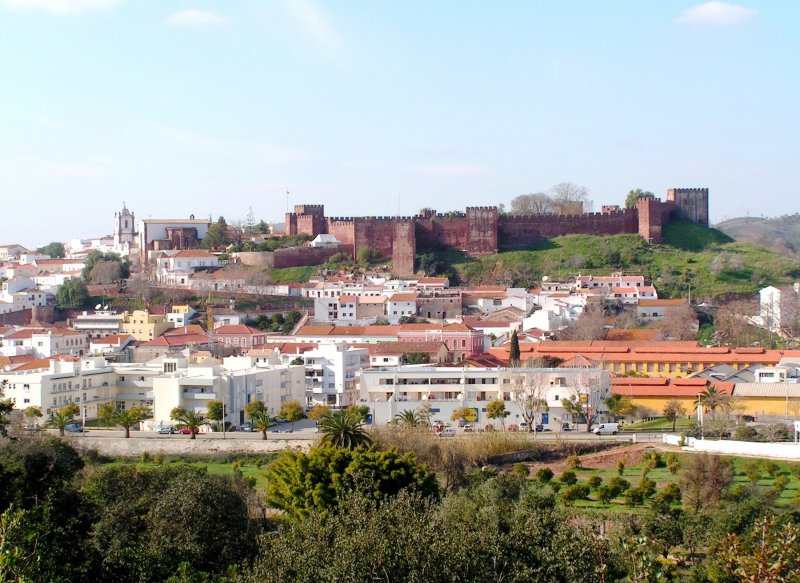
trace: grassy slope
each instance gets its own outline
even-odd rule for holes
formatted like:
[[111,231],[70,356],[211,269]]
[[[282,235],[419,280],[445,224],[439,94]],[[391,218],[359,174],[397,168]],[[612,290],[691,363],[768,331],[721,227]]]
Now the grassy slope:
[[[540,280],[545,275],[555,278],[569,278],[579,273],[600,275],[619,270],[629,273],[646,275],[655,282],[662,297],[685,295],[690,282],[696,298],[710,298],[734,294],[752,294],[765,285],[789,283],[800,270],[800,261],[743,243],[735,242],[722,232],[685,222],[673,222],[664,227],[664,244],[649,245],[636,235],[621,235],[606,237],[571,235],[544,241],[529,250],[502,252],[496,255],[474,259],[466,259],[459,253],[445,254],[466,283],[488,283],[492,282],[526,285]],[[736,270],[727,269],[716,275],[711,273],[711,262],[720,254],[728,258],[739,257],[743,262],[743,268]]]

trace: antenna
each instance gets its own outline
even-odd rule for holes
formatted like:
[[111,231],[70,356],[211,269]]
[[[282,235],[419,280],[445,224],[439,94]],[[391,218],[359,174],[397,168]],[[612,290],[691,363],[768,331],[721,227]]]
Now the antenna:
[[287,188],[286,193],[286,212],[288,215],[289,211],[289,200],[290,192]]

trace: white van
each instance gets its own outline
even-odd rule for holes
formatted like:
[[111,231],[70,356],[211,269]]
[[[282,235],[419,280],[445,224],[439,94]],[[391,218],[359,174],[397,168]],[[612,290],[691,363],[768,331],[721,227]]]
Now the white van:
[[619,423],[602,423],[593,429],[592,432],[597,435],[609,434],[613,435],[617,435],[619,428]]

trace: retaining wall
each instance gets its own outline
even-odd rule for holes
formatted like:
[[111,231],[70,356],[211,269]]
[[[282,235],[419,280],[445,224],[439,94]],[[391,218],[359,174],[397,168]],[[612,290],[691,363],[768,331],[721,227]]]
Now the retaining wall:
[[168,456],[193,455],[211,455],[219,453],[261,453],[278,452],[288,449],[299,451],[307,451],[313,441],[302,439],[270,439],[266,440],[234,438],[230,439],[212,438],[200,438],[192,440],[185,436],[143,437],[120,438],[68,436],[64,438],[79,451],[93,449],[104,455],[112,457],[137,457],[146,451],[153,455],[160,452]]

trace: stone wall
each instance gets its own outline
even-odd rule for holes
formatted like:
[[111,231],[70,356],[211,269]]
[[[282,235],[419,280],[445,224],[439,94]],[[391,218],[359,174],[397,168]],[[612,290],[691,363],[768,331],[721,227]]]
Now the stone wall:
[[224,454],[231,453],[263,453],[280,452],[287,449],[307,451],[313,440],[307,439],[275,439],[261,440],[255,433],[253,439],[233,438],[223,439],[216,434],[212,437],[200,436],[193,441],[187,436],[174,435],[170,436],[141,436],[133,431],[130,439],[111,437],[91,437],[91,430],[86,437],[68,435],[65,439],[79,451],[88,450],[95,450],[102,455],[113,457],[137,457],[146,451],[152,456],[160,452],[167,456]]
[[278,249],[273,252],[240,252],[236,254],[237,261],[243,265],[274,268],[280,268],[319,265],[325,263],[330,257],[339,252],[350,252],[345,246],[329,246],[327,247],[293,247]]
[[498,218],[498,244],[501,249],[521,248],[537,241],[572,234],[584,234],[606,236],[629,233],[637,233],[639,229],[638,213],[635,208],[617,212],[603,213],[588,213],[580,215],[536,215],[520,216],[506,215]]

